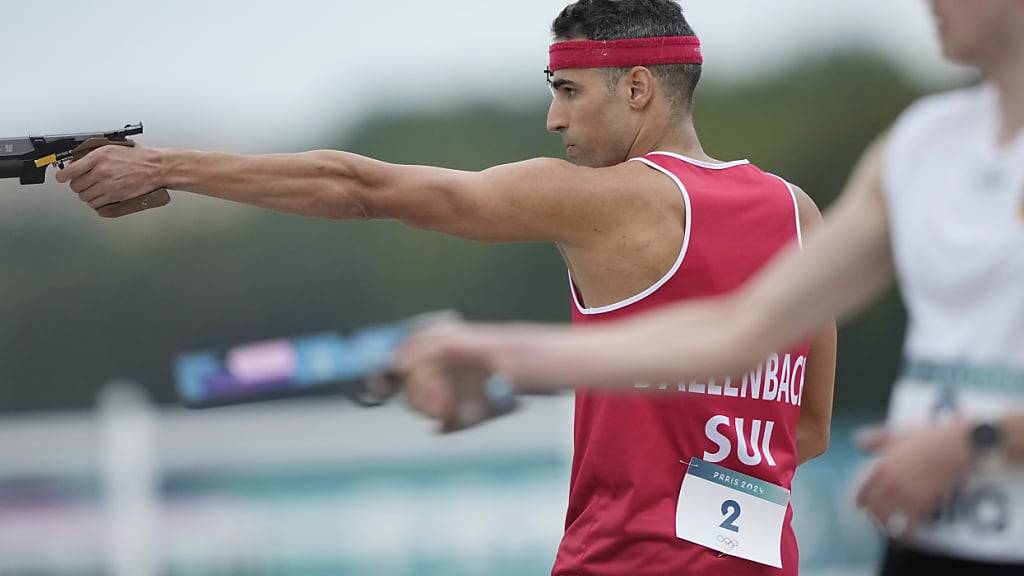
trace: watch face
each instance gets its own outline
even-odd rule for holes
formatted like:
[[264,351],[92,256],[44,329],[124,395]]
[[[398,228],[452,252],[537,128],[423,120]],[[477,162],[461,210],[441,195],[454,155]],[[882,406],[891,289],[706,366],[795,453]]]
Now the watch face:
[[997,426],[991,423],[979,423],[971,429],[970,442],[972,446],[976,450],[984,452],[989,451],[1000,446],[1002,439],[1001,429]]

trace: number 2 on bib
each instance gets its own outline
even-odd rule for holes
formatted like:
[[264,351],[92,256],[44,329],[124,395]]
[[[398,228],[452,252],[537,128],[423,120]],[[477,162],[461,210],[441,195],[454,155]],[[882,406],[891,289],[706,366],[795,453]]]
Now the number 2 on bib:
[[734,522],[738,519],[741,513],[741,508],[738,502],[734,500],[727,500],[722,503],[721,510],[722,514],[726,516],[725,520],[719,525],[720,527],[738,534],[740,529]]

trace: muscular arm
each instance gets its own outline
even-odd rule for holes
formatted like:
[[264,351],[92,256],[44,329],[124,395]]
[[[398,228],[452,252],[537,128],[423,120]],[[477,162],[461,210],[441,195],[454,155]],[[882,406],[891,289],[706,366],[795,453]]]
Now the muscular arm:
[[629,221],[635,210],[644,210],[643,204],[637,205],[635,195],[622,194],[633,174],[645,177],[643,167],[628,165],[597,169],[578,167],[564,161],[544,158],[499,166],[478,173],[432,167],[396,165],[345,152],[326,150],[294,154],[249,155],[162,149],[109,147],[98,150],[57,174],[60,182],[71,181],[73,189],[94,208],[137,196],[161,186],[294,214],[337,219],[395,219],[412,226],[481,241],[556,241],[570,246],[588,242],[595,229],[607,230]]
[[256,156],[187,152],[170,153],[169,187],[281,211],[319,217],[350,219],[354,218],[395,219],[418,228],[434,230],[466,238],[491,241],[574,240],[570,217],[572,192],[557,194],[558,183],[568,189],[576,179],[590,180],[589,171],[555,159],[539,159],[496,167],[482,172],[469,172],[432,167],[396,165],[340,151],[317,151],[299,154]]

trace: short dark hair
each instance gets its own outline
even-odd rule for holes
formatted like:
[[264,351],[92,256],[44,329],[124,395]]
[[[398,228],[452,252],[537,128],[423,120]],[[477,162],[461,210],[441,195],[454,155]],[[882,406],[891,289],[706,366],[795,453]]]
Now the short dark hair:
[[[672,0],[578,0],[564,9],[552,23],[552,32],[556,40],[584,39],[593,40],[613,40],[667,36],[686,36],[695,35],[685,17],[679,4]],[[698,64],[671,64],[647,66],[662,83],[674,107],[684,110],[690,110],[694,92],[700,79],[702,67]],[[610,86],[614,87],[628,68],[609,69],[612,75]]]

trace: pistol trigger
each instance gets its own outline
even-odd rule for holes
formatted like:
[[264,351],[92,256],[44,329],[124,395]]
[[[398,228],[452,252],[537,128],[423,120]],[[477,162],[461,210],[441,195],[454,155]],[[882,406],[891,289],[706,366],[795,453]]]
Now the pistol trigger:
[[63,170],[65,167],[65,162],[62,160],[61,160],[57,162],[57,165],[60,170]]

